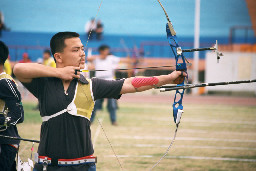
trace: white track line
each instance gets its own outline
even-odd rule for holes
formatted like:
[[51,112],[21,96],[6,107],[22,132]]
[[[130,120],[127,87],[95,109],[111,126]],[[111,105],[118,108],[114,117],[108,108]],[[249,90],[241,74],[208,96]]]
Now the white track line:
[[242,136],[249,135],[251,137],[254,135],[256,138],[256,133],[254,132],[230,132],[226,131],[218,132],[220,131],[216,132],[213,132],[200,130],[190,129],[182,129],[178,132],[180,132],[180,134],[185,133],[194,133],[209,134],[209,133],[213,134],[222,135],[220,134],[224,135],[222,134],[226,135],[224,134],[232,135],[230,134],[239,136],[244,135]]
[[255,122],[251,121],[234,121],[218,120],[205,120],[195,119],[197,120],[193,119],[184,119],[183,122],[192,122],[196,123],[201,122],[206,123],[221,124],[245,124],[256,125],[256,122],[254,121]]
[[[97,126],[95,134],[94,133],[93,144],[94,148],[95,148],[97,139],[101,130],[100,124],[97,125],[99,126]],[[103,119],[104,118],[101,118],[100,117],[99,121],[102,125]]]
[[[202,149],[208,149],[225,150],[234,150],[251,151],[256,151],[256,148],[242,147],[234,147],[218,146],[202,146],[186,145],[175,145],[174,148],[185,148]],[[167,148],[168,146],[169,145],[164,145],[148,144],[125,144],[121,145],[115,145],[113,146],[120,147],[129,147],[146,148],[151,148],[149,147],[158,148]],[[108,145],[101,145],[99,146],[104,146],[104,147]]]
[[[256,143],[256,140],[237,139],[232,139],[216,138],[207,138],[191,137],[177,137],[176,140],[194,141],[208,141],[225,142],[235,142],[252,143]],[[172,138],[170,137],[165,137],[149,136],[120,136],[116,137],[116,136],[112,138],[125,139],[132,139],[143,140],[147,139],[148,140],[169,140]]]
[[[256,122],[254,121],[234,121],[218,120],[210,120],[194,119],[188,119],[184,118],[186,119],[181,120],[181,122],[198,123],[205,123],[220,124],[243,124],[256,125]],[[147,120],[162,121],[170,122],[170,119],[164,118],[148,118],[142,119],[142,118],[139,120]]]
[[[187,148],[202,149],[219,149],[223,150],[221,149],[228,150],[247,150],[251,151],[251,150],[255,151],[256,149],[256,148],[240,147],[233,147],[217,146],[201,146],[185,145],[175,145],[175,148]],[[166,148],[169,146],[165,145],[161,145],[147,144],[136,144],[133,146],[138,147],[161,147]]]
[[[210,160],[227,161],[231,161],[248,162],[256,162],[256,159],[249,159],[237,158],[233,158],[217,157],[211,157],[195,156],[167,156],[164,158],[180,159],[185,159],[202,160]],[[147,155],[137,155],[139,156],[131,155],[118,155],[119,158],[154,158],[159,156]],[[112,158],[116,156],[113,155],[109,155],[104,157],[112,157]]]

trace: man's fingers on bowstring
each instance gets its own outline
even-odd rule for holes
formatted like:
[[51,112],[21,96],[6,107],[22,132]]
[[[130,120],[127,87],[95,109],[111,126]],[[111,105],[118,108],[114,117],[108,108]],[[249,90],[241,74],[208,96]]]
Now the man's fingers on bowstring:
[[75,69],[74,67],[75,73],[75,75],[80,75],[81,71],[80,73],[80,67],[76,67]]
[[81,74],[80,69],[80,67],[74,67],[73,70],[74,68],[74,73],[73,78],[78,78],[79,80],[80,76],[80,72]]

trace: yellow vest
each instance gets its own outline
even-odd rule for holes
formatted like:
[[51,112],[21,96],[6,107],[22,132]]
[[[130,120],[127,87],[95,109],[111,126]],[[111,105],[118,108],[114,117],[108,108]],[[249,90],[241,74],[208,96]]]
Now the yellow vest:
[[56,64],[53,58],[51,57],[48,59],[43,61],[43,65],[52,67],[56,68]]
[[72,101],[67,107],[68,108],[64,109],[63,110],[49,116],[46,116],[42,117],[43,122],[47,121],[52,118],[56,117],[66,112],[67,112],[72,115],[85,118],[89,120],[90,120],[92,112],[94,108],[94,102],[92,90],[92,81],[88,79],[86,80],[90,83],[86,84],[87,83],[81,83],[79,80],[77,83],[74,97]]
[[94,108],[94,101],[93,97],[91,84],[91,80],[88,80],[89,84],[84,84],[80,82],[77,83],[77,86],[75,95],[73,101],[76,107],[77,111],[75,115],[87,118],[89,120],[90,120],[92,112]]
[[11,75],[12,74],[12,70],[11,65],[9,59],[7,59],[4,64],[4,69],[6,73],[6,74]]

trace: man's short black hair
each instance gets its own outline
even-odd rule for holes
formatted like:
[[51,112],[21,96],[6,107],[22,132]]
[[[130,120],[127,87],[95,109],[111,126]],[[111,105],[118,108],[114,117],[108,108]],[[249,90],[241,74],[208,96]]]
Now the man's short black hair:
[[63,52],[63,48],[64,49],[66,45],[65,44],[65,40],[71,38],[79,37],[80,35],[78,33],[74,32],[60,32],[56,33],[51,39],[50,44],[50,46],[53,57],[56,52]]
[[5,42],[0,41],[0,65],[3,65],[7,59],[9,54],[9,50],[8,47],[3,43]]
[[103,51],[107,49],[109,49],[111,48],[107,45],[101,45],[98,49],[99,52]]
[[45,53],[50,55],[51,57],[51,51],[47,49],[46,50],[45,49],[43,53],[45,54]]

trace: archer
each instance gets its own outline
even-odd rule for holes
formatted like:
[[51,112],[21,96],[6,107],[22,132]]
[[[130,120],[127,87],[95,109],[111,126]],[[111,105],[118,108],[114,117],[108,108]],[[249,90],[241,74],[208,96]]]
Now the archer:
[[121,80],[105,80],[97,78],[87,79],[78,71],[84,68],[85,60],[85,56],[84,47],[79,37],[79,34],[74,32],[59,32],[52,37],[50,43],[51,51],[56,63],[56,68],[54,68],[33,63],[16,64],[14,68],[14,73],[22,83],[39,101],[39,109],[43,122],[41,128],[40,144],[38,149],[39,157],[34,169],[35,171],[48,170],[89,170],[96,170],[96,157],[93,156],[94,152],[91,140],[90,121],[91,116],[94,106],[94,101],[103,98],[112,98],[119,99],[122,94],[139,92],[147,90],[167,84],[177,84],[182,83],[187,74],[180,71],[175,71],[170,74],[152,77],[129,78]]
[[0,40],[0,136],[0,170],[7,171],[12,170],[16,170],[16,166],[15,157],[18,151],[18,147],[21,140],[10,139],[6,139],[5,136],[19,137],[18,131],[16,125],[23,122],[24,118],[24,114],[23,107],[21,101],[21,97],[20,93],[17,88],[17,86],[13,78],[4,72],[4,64],[8,57],[9,53],[8,47]]

